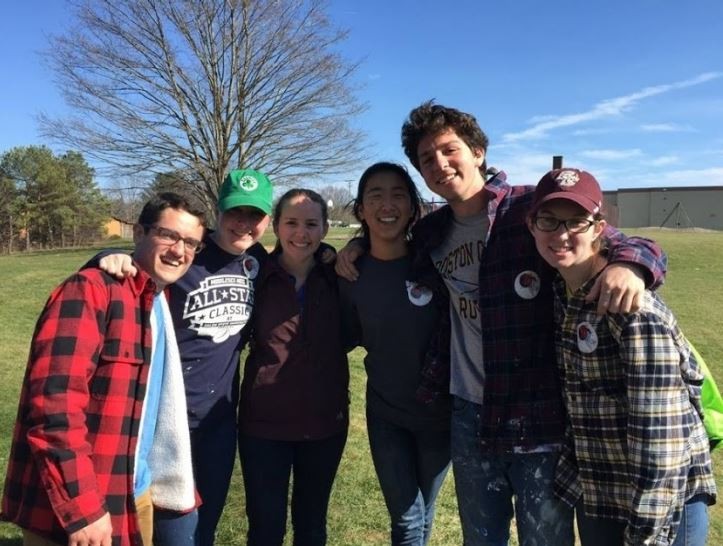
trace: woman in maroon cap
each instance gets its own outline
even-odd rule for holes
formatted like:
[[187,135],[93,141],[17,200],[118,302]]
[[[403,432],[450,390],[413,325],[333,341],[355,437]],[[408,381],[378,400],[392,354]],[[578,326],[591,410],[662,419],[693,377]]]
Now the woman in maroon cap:
[[601,213],[602,193],[593,175],[579,169],[561,169],[548,172],[538,183],[528,223],[540,255],[559,272],[555,287],[556,347],[567,411],[569,442],[557,466],[555,489],[560,499],[575,507],[582,546],[623,544],[704,545],[708,526],[707,506],[715,502],[716,492],[706,434],[701,421],[700,390],[703,376],[672,313],[655,292],[647,291],[638,313],[597,315],[596,304],[584,300],[607,261],[602,239],[606,224]]

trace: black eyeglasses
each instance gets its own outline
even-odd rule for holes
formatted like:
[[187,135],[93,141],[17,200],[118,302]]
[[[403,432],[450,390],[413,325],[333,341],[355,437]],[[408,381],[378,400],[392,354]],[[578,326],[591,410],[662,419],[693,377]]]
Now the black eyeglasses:
[[581,218],[573,218],[562,220],[549,216],[536,216],[533,222],[536,228],[543,232],[556,232],[561,225],[563,225],[566,231],[575,234],[586,233],[595,222],[592,220]]
[[146,231],[154,231],[161,242],[170,246],[175,244],[179,241],[183,241],[186,253],[199,253],[205,246],[203,242],[194,238],[188,237],[184,238],[176,231],[161,227],[152,225],[142,225]]

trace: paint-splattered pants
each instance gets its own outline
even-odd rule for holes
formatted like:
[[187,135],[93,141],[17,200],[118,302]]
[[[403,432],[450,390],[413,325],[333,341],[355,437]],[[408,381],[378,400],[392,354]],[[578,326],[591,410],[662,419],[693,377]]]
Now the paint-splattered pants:
[[535,453],[496,455],[482,452],[479,439],[479,424],[480,406],[462,399],[454,397],[451,433],[451,449],[456,491],[465,546],[506,546],[509,540],[511,518],[515,515],[520,546],[570,546],[574,545],[573,522],[573,510],[556,498],[552,488],[558,453]]

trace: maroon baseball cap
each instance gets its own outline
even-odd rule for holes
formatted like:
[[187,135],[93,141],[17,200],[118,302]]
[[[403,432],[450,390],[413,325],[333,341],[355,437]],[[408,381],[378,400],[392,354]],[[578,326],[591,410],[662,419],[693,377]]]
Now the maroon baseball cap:
[[602,206],[602,192],[597,181],[589,172],[573,168],[564,168],[550,171],[541,178],[536,188],[531,213],[535,213],[543,203],[556,199],[562,199],[574,202],[582,207],[588,212],[592,214],[598,213]]

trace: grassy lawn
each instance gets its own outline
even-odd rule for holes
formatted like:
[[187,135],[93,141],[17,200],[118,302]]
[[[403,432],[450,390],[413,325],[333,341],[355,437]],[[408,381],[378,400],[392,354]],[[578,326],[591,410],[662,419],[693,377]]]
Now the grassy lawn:
[[[86,261],[95,250],[76,250],[0,257],[0,382],[4,387],[0,392],[0,477],[4,477],[10,440],[29,343],[37,316],[52,288]],[[723,289],[723,233],[696,233],[653,230],[628,230],[628,234],[638,234],[658,240],[669,255],[669,272],[662,294],[677,316],[686,334],[696,344],[723,388]],[[387,533],[388,519],[368,452],[363,405],[364,390],[363,351],[357,350],[350,354],[351,369],[352,417],[348,444],[336,481],[329,512],[329,545],[380,545],[388,543]],[[240,472],[236,471],[217,543],[221,545],[239,545],[245,543],[245,520]],[[437,546],[461,544],[452,480],[450,474],[440,495],[434,533],[430,543]],[[723,544],[723,506],[712,507],[709,544]],[[20,545],[18,529],[7,524],[0,524],[0,546]],[[337,247],[349,237],[349,231],[336,228],[330,231],[327,241]],[[713,456],[718,484],[723,484],[723,448]],[[274,237],[266,236],[263,243],[271,245]]]

